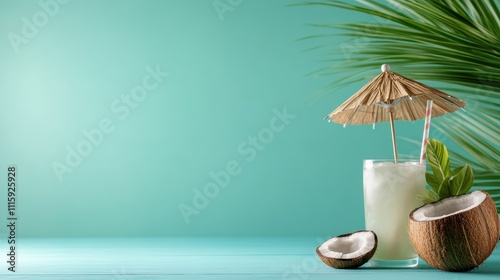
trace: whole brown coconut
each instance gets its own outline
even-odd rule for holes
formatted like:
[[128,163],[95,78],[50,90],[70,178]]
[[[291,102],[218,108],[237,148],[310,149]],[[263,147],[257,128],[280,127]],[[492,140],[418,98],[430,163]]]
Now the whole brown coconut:
[[339,269],[351,269],[356,268],[366,263],[374,254],[376,250],[378,241],[376,234],[373,231],[363,230],[334,237],[326,241],[316,249],[317,256],[328,266]]
[[489,257],[497,244],[500,233],[500,224],[495,203],[488,193],[481,191],[475,191],[468,194],[447,198],[434,203],[427,204],[412,211],[409,217],[409,238],[419,256],[430,265],[438,269],[446,271],[468,271],[477,267]]

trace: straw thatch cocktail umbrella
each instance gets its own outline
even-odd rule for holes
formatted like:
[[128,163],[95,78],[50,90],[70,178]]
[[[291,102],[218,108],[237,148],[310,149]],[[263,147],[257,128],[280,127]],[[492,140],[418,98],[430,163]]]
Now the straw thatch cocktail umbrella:
[[345,125],[358,124],[374,124],[380,122],[390,122],[395,163],[397,163],[398,158],[394,126],[394,120],[407,120],[411,121],[424,118],[426,110],[426,104],[427,100],[433,100],[432,116],[435,117],[463,108],[466,104],[464,101],[438,90],[390,71],[389,65],[385,64],[381,67],[382,72],[332,112],[324,119]]

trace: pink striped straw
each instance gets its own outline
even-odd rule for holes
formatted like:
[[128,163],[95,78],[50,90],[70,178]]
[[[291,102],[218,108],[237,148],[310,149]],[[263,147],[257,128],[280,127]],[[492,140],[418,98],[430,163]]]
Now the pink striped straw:
[[421,149],[420,164],[423,164],[426,158],[426,147],[428,142],[428,138],[431,120],[432,111],[432,107],[433,101],[431,100],[427,100],[426,108],[425,123],[423,137]]

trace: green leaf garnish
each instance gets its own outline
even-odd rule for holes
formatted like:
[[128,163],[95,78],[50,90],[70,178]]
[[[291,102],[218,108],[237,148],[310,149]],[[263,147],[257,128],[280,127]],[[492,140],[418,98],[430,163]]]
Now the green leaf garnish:
[[431,185],[432,191],[433,189],[435,193],[438,193],[441,183],[432,173],[426,173],[425,175],[426,179],[426,183],[427,182],[430,187]]
[[441,182],[445,180],[445,178],[449,176],[450,172],[450,163],[447,149],[444,144],[437,140],[433,139],[428,139],[428,143],[426,148],[427,160],[437,180]]
[[455,174],[450,178],[449,183],[450,187],[453,191],[453,195],[459,195],[467,193],[469,191],[473,184],[473,173],[471,168],[467,163],[466,165],[455,169],[451,174]]
[[432,173],[426,173],[425,175],[427,183],[431,188],[416,197],[425,203],[433,202],[448,197],[461,195],[467,193],[471,188],[474,181],[472,168],[467,164],[456,168],[451,171],[450,168],[450,162],[447,149],[445,145],[439,141],[434,139],[429,139],[426,149],[427,161],[431,169]]
[[428,189],[425,189],[421,194],[417,195],[417,199],[421,201],[426,204],[429,203],[435,202],[435,201],[439,200],[439,198],[437,194],[433,191]]
[[446,179],[442,181],[437,194],[439,194],[438,195],[440,199],[452,196],[453,191],[450,188],[449,178],[444,178]]

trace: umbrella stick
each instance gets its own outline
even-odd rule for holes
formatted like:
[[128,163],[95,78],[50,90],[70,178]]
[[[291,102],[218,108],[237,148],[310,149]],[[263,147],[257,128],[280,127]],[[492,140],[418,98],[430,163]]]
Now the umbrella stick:
[[392,138],[393,148],[395,164],[399,163],[398,162],[398,156],[396,143],[395,132],[394,126],[393,113],[391,110],[389,113],[391,129]]

